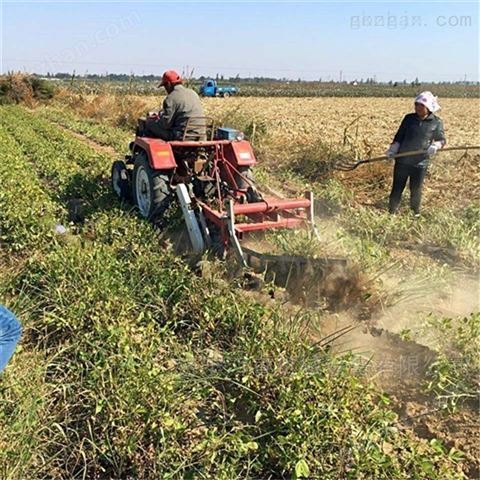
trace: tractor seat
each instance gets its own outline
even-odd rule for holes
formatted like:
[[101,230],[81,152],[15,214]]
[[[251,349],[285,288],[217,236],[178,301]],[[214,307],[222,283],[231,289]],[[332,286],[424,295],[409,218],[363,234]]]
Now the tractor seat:
[[203,141],[213,140],[214,128],[214,122],[213,118],[209,117],[190,117],[188,120],[183,134],[182,141],[186,142],[190,142]]

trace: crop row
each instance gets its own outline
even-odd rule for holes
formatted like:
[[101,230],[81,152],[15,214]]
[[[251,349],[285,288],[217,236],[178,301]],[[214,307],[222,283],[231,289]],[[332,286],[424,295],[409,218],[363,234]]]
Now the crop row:
[[64,204],[73,199],[79,199],[92,205],[105,200],[111,201],[107,179],[109,174],[110,159],[104,155],[98,153],[71,135],[60,130],[48,122],[18,108],[6,108],[0,123],[16,140],[20,146],[25,157],[30,160],[29,171],[41,178],[45,189],[53,199]]
[[39,243],[52,236],[56,220],[62,213],[60,208],[52,202],[36,175],[32,174],[30,162],[24,157],[18,143],[0,128],[0,147],[3,153],[0,168],[1,187],[0,192],[0,246],[8,251],[20,251]]
[[[48,160],[45,156],[48,154],[53,157],[52,162],[63,163],[65,168],[85,168],[93,172],[98,173],[103,171],[109,160],[104,154],[96,152],[83,142],[44,119],[19,107],[5,107],[2,117],[2,125],[14,135],[21,144],[28,148],[37,149],[44,154],[41,160],[43,162]],[[21,133],[23,128],[26,129],[25,134]],[[34,131],[32,139],[30,137]],[[36,147],[37,142],[40,146]]]
[[39,111],[38,115],[55,123],[80,134],[94,141],[98,144],[114,148],[116,152],[120,154],[124,153],[132,136],[131,134],[126,132],[120,128],[101,123],[95,120],[72,115],[72,112],[67,112],[51,107],[47,107]]

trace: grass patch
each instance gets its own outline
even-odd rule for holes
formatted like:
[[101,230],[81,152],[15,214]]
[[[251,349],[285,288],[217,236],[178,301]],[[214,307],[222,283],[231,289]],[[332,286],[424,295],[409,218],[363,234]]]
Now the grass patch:
[[[32,343],[39,346],[51,356],[44,375],[55,387],[45,400],[49,419],[35,435],[36,455],[18,469],[22,476],[41,475],[131,476],[145,477],[153,474],[225,478],[260,477],[291,477],[295,471],[332,479],[348,472],[350,478],[394,478],[408,472],[409,478],[421,478],[425,471],[434,472],[432,478],[455,478],[446,457],[408,439],[395,428],[396,417],[377,401],[375,391],[356,378],[355,362],[348,358],[336,358],[301,341],[284,324],[280,313],[235,297],[227,284],[212,279],[206,285],[168,252],[152,248],[156,239],[147,227],[120,213],[113,218],[105,213],[92,220],[93,238],[83,245],[67,244],[54,248],[45,256],[33,259],[8,288],[17,298],[10,305],[33,303],[35,308],[23,313]],[[18,450],[9,448],[6,454],[16,465],[24,451],[20,444]],[[4,430],[7,446],[13,433],[8,425]],[[394,445],[395,454],[384,449],[383,444]],[[39,458],[49,459],[46,464],[38,463]]]
[[467,400],[478,403],[480,396],[479,386],[480,382],[480,316],[478,312],[466,317],[455,318],[441,317],[430,315],[425,324],[424,329],[432,335],[432,331],[438,354],[437,360],[430,366],[429,373],[430,379],[427,388],[436,394],[437,398],[448,407],[454,407],[460,402]]

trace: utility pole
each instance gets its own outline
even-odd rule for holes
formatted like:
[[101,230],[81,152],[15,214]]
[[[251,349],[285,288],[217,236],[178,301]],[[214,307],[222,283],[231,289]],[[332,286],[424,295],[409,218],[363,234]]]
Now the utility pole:
[[340,83],[342,83],[343,72],[344,71],[340,70],[339,79]]

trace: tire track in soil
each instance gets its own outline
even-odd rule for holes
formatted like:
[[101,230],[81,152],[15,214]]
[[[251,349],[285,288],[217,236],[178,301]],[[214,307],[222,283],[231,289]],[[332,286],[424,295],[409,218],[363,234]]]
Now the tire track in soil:
[[120,155],[113,147],[106,145],[101,144],[97,142],[89,137],[74,130],[68,127],[63,124],[49,120],[53,124],[63,131],[75,137],[87,145],[95,151],[99,153],[105,154],[111,157],[119,157]]

